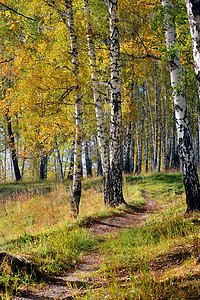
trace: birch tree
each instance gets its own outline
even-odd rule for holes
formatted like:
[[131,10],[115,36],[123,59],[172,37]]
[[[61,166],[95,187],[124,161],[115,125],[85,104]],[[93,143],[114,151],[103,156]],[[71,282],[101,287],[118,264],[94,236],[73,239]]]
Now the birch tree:
[[198,87],[198,91],[199,97],[200,99],[200,0],[185,0],[186,4],[189,21],[191,37],[192,38],[193,52],[194,66],[196,77]]
[[97,68],[95,51],[93,39],[93,35],[90,17],[90,12],[88,2],[88,0],[84,0],[84,4],[86,16],[85,20],[86,20],[87,39],[91,74],[92,79],[93,93],[96,115],[97,123],[98,141],[100,150],[100,154],[103,172],[104,182],[104,203],[112,206],[112,190],[110,178],[110,174],[109,157],[107,145],[106,129],[104,121],[104,117],[101,99],[101,94],[99,81]]
[[74,22],[72,8],[72,0],[65,0],[65,4],[68,24],[69,33],[70,35],[71,49],[73,68],[74,75],[76,83],[75,96],[75,109],[76,131],[75,143],[74,160],[74,168],[73,179],[72,194],[70,211],[72,216],[77,216],[79,212],[79,206],[81,195],[81,185],[82,167],[82,163],[81,159],[82,155],[82,98],[79,79],[79,66],[78,55],[77,40],[76,38]]
[[185,98],[184,93],[181,86],[182,77],[181,76],[181,67],[180,62],[179,55],[175,48],[177,43],[176,36],[175,24],[173,18],[171,17],[172,7],[172,0],[162,0],[162,4],[164,9],[165,17],[165,27],[166,45],[168,49],[170,57],[170,68],[171,84],[173,91],[173,95],[175,111],[175,117],[178,140],[180,158],[182,162],[183,183],[185,188],[186,195],[187,211],[191,210],[200,209],[200,190],[197,169],[195,162],[195,156],[193,146],[192,138],[189,125],[189,121],[187,115],[187,110]]
[[130,161],[131,155],[130,156],[131,152],[131,145],[132,129],[132,122],[129,122],[128,129],[127,127],[126,142],[125,156],[124,167],[124,172],[126,173],[130,173],[131,167],[131,159]]
[[122,186],[122,158],[121,135],[122,118],[121,103],[121,94],[120,71],[120,45],[119,40],[118,19],[117,12],[118,0],[109,0],[107,1],[109,13],[110,31],[110,49],[111,71],[110,89],[111,93],[111,109],[110,132],[110,165],[112,181],[113,193],[113,204],[118,205],[125,202],[123,197]]

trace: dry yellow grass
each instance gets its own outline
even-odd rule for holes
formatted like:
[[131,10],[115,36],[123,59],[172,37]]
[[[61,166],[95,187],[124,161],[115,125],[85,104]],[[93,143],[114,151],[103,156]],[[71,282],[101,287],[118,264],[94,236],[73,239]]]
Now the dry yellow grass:
[[[57,184],[51,192],[47,194],[35,195],[31,195],[26,192],[20,194],[16,194],[15,197],[8,197],[2,202],[0,214],[0,243],[13,239],[15,239],[25,235],[33,235],[50,231],[65,226],[73,221],[70,216],[70,210],[71,190],[64,184]],[[109,208],[105,208],[102,184],[96,179],[92,179],[97,181],[98,185],[94,188],[90,184],[89,188],[82,190],[82,195],[80,205],[80,214],[79,219],[80,219],[90,216],[99,215],[110,210]],[[127,202],[144,202],[141,196],[141,191],[135,187],[127,186],[125,181],[124,188],[124,195]],[[85,184],[92,182],[92,180],[84,179]]]
[[[13,239],[19,238],[25,234],[32,235],[43,232],[42,233],[64,226],[71,221],[70,214],[69,215],[71,194],[70,190],[66,190],[66,186],[64,184],[60,184],[57,188],[48,194],[31,196],[25,192],[16,196],[14,199],[9,198],[2,203],[0,214],[0,243]],[[99,213],[105,209],[103,201],[103,193],[92,188],[87,190],[83,190],[80,207],[80,217],[82,217],[95,214],[97,212]]]

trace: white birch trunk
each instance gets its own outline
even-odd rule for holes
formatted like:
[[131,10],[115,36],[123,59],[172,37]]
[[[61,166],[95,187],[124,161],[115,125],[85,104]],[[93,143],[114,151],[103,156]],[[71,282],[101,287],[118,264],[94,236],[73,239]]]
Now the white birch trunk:
[[154,60],[154,64],[155,80],[155,125],[154,142],[154,168],[155,172],[157,170],[158,156],[158,87],[157,72],[157,68],[156,63]]
[[169,160],[170,156],[169,145],[169,130],[168,113],[168,104],[167,106],[168,100],[167,90],[166,81],[165,83],[165,101],[164,105],[163,122],[163,129],[164,127],[163,134],[163,143],[164,165],[164,170],[168,170],[169,168]]
[[139,141],[139,117],[136,123],[136,139],[137,147],[136,156],[135,169],[135,173],[138,173],[139,171],[139,167],[138,167],[139,165],[139,161],[138,163],[139,159],[139,150],[140,146]]
[[185,99],[184,94],[180,87],[182,78],[181,77],[181,69],[180,60],[178,54],[174,49],[176,45],[176,37],[175,24],[170,15],[168,11],[172,11],[172,0],[162,0],[162,4],[165,10],[165,26],[166,44],[168,48],[172,52],[170,56],[170,65],[171,85],[173,89],[173,93],[175,112],[175,117],[177,132],[179,148],[179,153],[182,164],[183,180],[186,194],[187,210],[200,209],[200,192],[199,183],[196,164],[195,163],[195,158],[192,140],[187,113],[186,103]]
[[81,195],[81,187],[82,165],[81,157],[82,155],[82,97],[80,88],[79,75],[79,64],[78,57],[77,44],[74,24],[72,8],[72,0],[65,0],[65,4],[68,24],[69,34],[70,34],[71,50],[72,55],[73,71],[74,75],[76,84],[75,93],[75,109],[76,131],[75,141],[74,162],[73,185],[72,190],[72,194],[70,212],[73,217],[77,217],[79,213],[79,206]]
[[134,133],[132,129],[132,137],[131,152],[131,172],[132,174],[134,170],[134,166],[135,152],[135,148]]
[[198,0],[185,0],[186,4],[189,21],[191,37],[192,38],[193,50],[193,54],[195,70],[196,77],[197,81],[199,97],[200,99],[200,1]]
[[148,118],[148,109],[146,105],[145,117],[146,123],[146,136],[145,151],[144,150],[145,158],[145,171],[148,172],[149,168],[148,163],[149,165],[148,151],[149,153],[149,133]]
[[104,181],[104,203],[107,205],[112,204],[112,190],[110,178],[110,172],[109,157],[107,145],[106,129],[104,121],[104,115],[102,106],[101,97],[100,87],[97,68],[95,51],[94,44],[92,39],[93,35],[90,18],[90,12],[88,2],[88,0],[84,0],[85,9],[86,17],[86,25],[87,35],[88,47],[90,66],[92,81],[93,89],[93,93],[97,123],[98,140],[100,151],[101,162],[102,166]]
[[126,142],[125,156],[124,167],[124,173],[130,173],[131,169],[131,145],[132,129],[132,122],[130,122],[128,128],[127,127]]
[[112,181],[113,191],[113,205],[118,205],[125,202],[123,197],[122,186],[122,158],[121,135],[122,118],[121,103],[121,93],[120,70],[120,53],[119,34],[118,25],[117,8],[118,0],[108,0],[109,17],[110,25],[110,48],[111,70],[111,78],[110,82],[111,100],[111,109],[110,132],[110,165]]

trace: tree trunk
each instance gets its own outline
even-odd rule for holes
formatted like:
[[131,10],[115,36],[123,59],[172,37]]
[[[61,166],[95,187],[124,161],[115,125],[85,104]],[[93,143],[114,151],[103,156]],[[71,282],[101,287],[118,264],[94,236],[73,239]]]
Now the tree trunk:
[[77,38],[75,32],[74,20],[73,15],[72,4],[72,0],[65,0],[65,11],[63,12],[58,8],[54,0],[51,0],[51,5],[56,9],[62,20],[65,25],[69,31],[70,40],[71,46],[71,51],[73,68],[72,72],[74,76],[75,86],[75,114],[76,132],[75,139],[74,162],[74,167],[73,178],[72,193],[70,211],[71,216],[76,218],[79,213],[79,207],[81,196],[81,192],[82,186],[81,188],[82,168],[82,129],[83,125],[82,118],[82,97],[79,76],[79,66],[78,55]]
[[200,210],[200,190],[197,169],[195,162],[195,156],[193,147],[192,138],[189,126],[189,121],[187,115],[187,111],[185,98],[183,92],[181,88],[181,71],[180,60],[178,54],[175,49],[177,43],[176,38],[175,24],[168,11],[172,11],[172,4],[171,0],[163,0],[162,4],[165,10],[165,26],[166,44],[169,49],[174,49],[174,53],[170,56],[170,67],[171,85],[173,89],[173,93],[175,112],[175,118],[177,131],[179,151],[180,157],[182,163],[183,181],[185,188],[186,196],[187,210],[193,210],[197,209]]
[[[21,171],[21,176],[23,179],[24,174],[26,159],[25,155],[24,153],[23,157]],[[25,144],[23,152],[25,153],[26,149],[26,145]]]
[[154,169],[156,172],[158,160],[158,87],[157,72],[157,68],[156,63],[154,60],[154,64],[155,80],[155,126],[154,143]]
[[149,91],[148,82],[146,81],[145,85],[147,100],[147,106],[149,106],[150,122],[150,137],[149,152],[150,168],[151,172],[154,168],[154,144],[155,138],[154,121],[152,111],[150,95],[149,96]]
[[11,154],[14,170],[16,181],[17,181],[21,180],[21,176],[19,168],[17,154],[15,144],[13,132],[12,130],[11,119],[8,115],[8,113],[5,113],[5,116],[7,123],[8,136],[10,149],[11,150]]
[[4,168],[3,177],[4,183],[6,183],[7,177],[7,150],[5,146],[4,155]]
[[162,129],[162,124],[160,121],[159,128],[159,135],[160,133],[159,138],[159,153],[158,168],[158,172],[162,171],[161,170],[161,162],[162,148],[162,135],[161,131],[162,133],[161,127]]
[[92,177],[92,163],[90,158],[89,155],[88,144],[86,139],[85,141],[85,159],[86,171],[87,177]]
[[139,163],[139,146],[140,148],[139,141],[139,118],[136,123],[136,135],[137,149],[136,154],[135,169],[135,173],[138,173],[139,169],[138,167]]
[[197,113],[197,126],[196,141],[196,160],[197,166],[199,166],[200,160],[200,154],[199,156],[200,152],[199,154],[200,150],[199,146],[200,140],[200,135],[199,137],[200,133],[200,121],[199,110]]
[[130,122],[127,130],[126,141],[125,159],[124,166],[124,173],[129,173],[130,175],[131,167],[131,159],[130,161],[131,157],[130,158],[131,150],[131,145],[132,129],[132,122]]
[[76,84],[75,93],[75,109],[76,131],[75,141],[74,162],[74,168],[73,179],[72,194],[70,210],[70,214],[74,217],[77,217],[79,213],[79,207],[81,195],[81,188],[82,166],[82,109],[82,98],[80,86],[79,73],[79,65],[78,56],[77,39],[75,33],[75,29],[73,16],[72,5],[72,0],[65,0],[66,13],[67,17],[69,34],[70,35],[71,49],[73,68],[74,79]]
[[133,173],[134,169],[134,161],[135,151],[135,147],[134,134],[132,129],[132,137],[131,152],[131,173]]
[[169,150],[168,131],[169,130],[168,125],[168,113],[167,100],[167,96],[166,83],[165,85],[165,102],[163,106],[163,110],[162,129],[162,139],[163,149],[164,165],[164,169],[165,171],[168,170],[169,166],[168,156],[167,154]]
[[96,61],[95,50],[93,40],[93,35],[90,18],[90,12],[88,2],[88,0],[84,0],[85,9],[86,17],[86,25],[87,35],[88,47],[90,66],[93,88],[93,93],[97,123],[98,140],[100,152],[101,162],[103,174],[104,182],[104,203],[107,205],[112,205],[113,199],[113,194],[110,175],[109,155],[108,152],[108,143],[106,135],[106,129],[104,120],[104,116],[101,99],[101,95],[98,75]]
[[74,157],[75,145],[75,141],[73,141],[72,149],[71,152],[70,161],[69,170],[67,178],[71,180],[73,179],[74,162]]
[[102,165],[101,161],[101,157],[99,155],[97,162],[97,176],[102,176],[103,174]]
[[145,152],[144,150],[145,154],[144,152],[145,156],[145,171],[148,172],[149,168],[148,164],[149,164],[148,158],[149,146],[149,134],[148,119],[148,110],[146,106],[145,119],[146,117],[146,135]]
[[39,179],[42,180],[46,180],[47,178],[47,160],[48,162],[47,154],[43,153],[41,153],[40,158],[40,175]]
[[[175,124],[173,124],[171,130],[171,162],[170,167],[171,169],[175,169],[175,159],[176,145],[176,141],[175,130],[176,132]],[[172,117],[174,120],[173,116]]]
[[64,180],[63,167],[61,158],[60,153],[58,146],[57,141],[55,141],[56,148],[58,160],[59,170],[60,178],[62,182]]
[[108,0],[109,17],[110,25],[110,48],[111,70],[111,78],[110,82],[111,100],[111,109],[110,132],[110,165],[112,181],[113,189],[113,205],[118,205],[122,203],[125,203],[123,195],[122,186],[122,158],[121,135],[122,118],[121,103],[121,94],[120,71],[120,53],[119,34],[118,25],[117,8],[118,0]]
[[195,70],[196,78],[197,81],[199,98],[200,98],[200,0],[185,0],[186,4],[189,21],[191,37],[192,38],[193,50],[193,54]]
[[142,114],[141,118],[139,122],[139,129],[140,127],[139,132],[140,132],[139,137],[139,144],[138,161],[138,173],[141,173],[142,169],[142,151],[143,147],[144,133],[143,135],[144,131],[144,110],[142,106]]
[[[164,110],[165,112],[164,117],[165,115],[165,120],[163,120],[163,122],[165,125],[165,136],[166,152],[166,159],[164,163],[164,169],[167,170],[169,169],[170,153],[170,148],[169,131],[169,125],[168,108],[168,93],[166,79],[165,80],[165,99]],[[164,68],[165,72],[166,74],[166,68]]]

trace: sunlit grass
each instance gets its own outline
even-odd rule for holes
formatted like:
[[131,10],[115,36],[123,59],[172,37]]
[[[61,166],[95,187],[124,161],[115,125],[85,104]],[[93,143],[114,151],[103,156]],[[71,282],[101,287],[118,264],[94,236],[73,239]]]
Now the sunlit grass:
[[2,243],[6,240],[19,238],[25,234],[29,234],[33,235],[60,226],[61,223],[69,221],[69,214],[70,194],[66,190],[65,186],[60,185],[59,189],[53,191],[49,194],[44,194],[32,196],[27,194],[25,192],[18,195],[13,199],[4,200],[1,206],[0,219],[0,242]]
[[128,187],[138,190],[147,189],[149,197],[158,203],[161,210],[148,217],[146,222],[142,226],[126,230],[114,239],[108,239],[100,248],[100,252],[106,257],[101,267],[102,272],[99,273],[100,280],[106,284],[98,289],[91,290],[87,295],[83,296],[84,299],[108,299],[112,300],[127,299],[159,299],[200,299],[200,286],[199,281],[200,261],[199,257],[200,247],[200,217],[198,212],[186,214],[185,196],[183,192],[183,187],[180,174],[154,174],[151,176],[141,176],[138,178],[127,178],[133,184]]
[[[185,198],[181,174],[154,174],[125,177],[123,187],[124,197],[127,202],[137,207],[143,205],[146,201],[141,193],[145,189],[149,198],[157,202],[160,210],[149,216],[143,225],[122,232],[114,238],[107,236],[102,244],[102,237],[92,236],[87,229],[79,227],[89,220],[120,213],[120,209],[112,209],[104,207],[102,180],[97,178],[84,180],[80,209],[80,215],[77,221],[71,219],[69,215],[71,195],[69,183],[51,185],[51,193],[31,193],[24,190],[20,193],[9,195],[2,200],[0,215],[0,242],[3,251],[18,254],[31,259],[40,270],[46,274],[56,274],[75,267],[85,252],[97,251],[105,258],[98,275],[99,279],[106,284],[99,288],[92,289],[82,298],[89,299],[167,299],[189,299],[190,294],[198,299],[200,292],[198,280],[200,269],[199,249],[200,245],[200,218],[199,213],[186,214]],[[13,290],[17,290],[21,286],[28,285],[32,276],[23,273],[15,274],[5,263],[0,266],[0,283],[7,288],[2,298],[8,299]]]
[[[2,202],[0,214],[0,243],[13,239],[16,239],[24,235],[33,235],[46,232],[65,226],[72,221],[69,213],[70,209],[71,192],[65,184],[60,184],[48,194],[33,195],[24,191],[11,197],[9,196]],[[92,183],[90,183],[91,187],[87,189],[83,189],[80,206],[80,215],[79,219],[91,216],[98,216],[112,210],[105,208],[102,187],[102,182],[93,187]],[[141,188],[130,186],[124,183],[124,193],[126,201],[135,205],[136,206],[144,204],[145,200],[141,195]],[[89,184],[87,179],[86,184]]]

